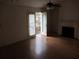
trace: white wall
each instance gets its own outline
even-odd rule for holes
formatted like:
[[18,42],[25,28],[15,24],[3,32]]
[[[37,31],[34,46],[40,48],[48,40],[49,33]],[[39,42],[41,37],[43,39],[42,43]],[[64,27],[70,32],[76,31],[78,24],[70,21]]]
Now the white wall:
[[37,10],[36,9],[30,8],[30,9],[22,6],[18,6],[8,5],[0,5],[0,46],[2,46],[14,43],[18,41],[23,40],[28,38],[28,16],[29,12],[33,12]]
[[63,20],[78,20],[79,19],[78,14],[79,16],[79,8],[78,4],[79,6],[79,1],[77,0],[65,0],[60,8],[62,9],[60,13],[62,13],[61,18],[62,16]]
[[[61,34],[63,23],[65,27],[67,25],[68,26],[74,26],[76,29],[75,33],[76,31],[75,35],[75,38],[78,38],[79,32],[78,34],[78,30],[79,16],[79,0],[65,0],[62,4],[60,8],[59,19],[59,23],[58,27],[59,25],[58,32],[61,36]],[[69,24],[70,25],[67,24],[68,22]],[[72,24],[73,24],[74,25],[72,25]]]

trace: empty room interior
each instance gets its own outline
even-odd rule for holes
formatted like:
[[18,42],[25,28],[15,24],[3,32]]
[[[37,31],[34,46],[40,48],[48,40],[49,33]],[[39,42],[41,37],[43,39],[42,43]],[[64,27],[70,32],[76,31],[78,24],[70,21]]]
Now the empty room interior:
[[0,0],[0,59],[79,59],[79,27],[79,0]]

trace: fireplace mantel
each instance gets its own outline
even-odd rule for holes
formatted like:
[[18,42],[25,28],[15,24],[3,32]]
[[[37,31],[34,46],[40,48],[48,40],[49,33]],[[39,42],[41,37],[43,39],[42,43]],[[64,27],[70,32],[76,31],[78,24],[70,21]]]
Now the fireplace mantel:
[[77,21],[65,20],[60,22],[58,31],[59,35],[62,35],[62,27],[64,26],[69,27],[73,27],[75,29],[74,34],[74,38],[78,38],[78,22]]

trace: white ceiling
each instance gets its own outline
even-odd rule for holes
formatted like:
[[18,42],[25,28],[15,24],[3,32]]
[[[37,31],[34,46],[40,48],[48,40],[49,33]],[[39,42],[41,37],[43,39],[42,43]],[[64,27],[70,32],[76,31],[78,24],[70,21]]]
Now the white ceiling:
[[[13,4],[26,6],[35,7],[43,7],[45,4],[46,6],[46,4],[49,0],[0,0],[0,3],[7,4]],[[53,3],[59,3],[63,1],[64,0],[51,0]]]

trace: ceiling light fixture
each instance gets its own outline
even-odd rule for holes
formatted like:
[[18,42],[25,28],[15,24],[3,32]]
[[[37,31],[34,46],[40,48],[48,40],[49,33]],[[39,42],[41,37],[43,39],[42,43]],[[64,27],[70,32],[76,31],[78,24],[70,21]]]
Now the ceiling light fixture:
[[46,5],[46,9],[49,10],[51,10],[55,8],[55,7],[59,7],[59,4],[55,4],[51,2],[51,0],[49,0],[49,1]]

